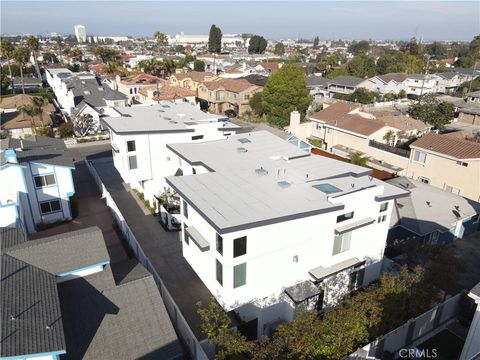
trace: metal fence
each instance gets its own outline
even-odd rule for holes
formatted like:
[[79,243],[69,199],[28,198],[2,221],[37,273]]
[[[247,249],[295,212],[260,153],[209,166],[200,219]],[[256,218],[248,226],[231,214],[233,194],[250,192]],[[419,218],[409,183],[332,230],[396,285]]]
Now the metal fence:
[[428,311],[415,318],[408,321],[394,330],[370,343],[344,359],[344,360],[377,359],[383,359],[386,352],[393,354],[406,347],[416,346],[442,330],[452,321],[456,318],[460,310],[460,302],[463,294],[459,293],[434,307]]
[[400,156],[407,158],[411,157],[410,156],[410,151],[408,150],[403,149],[391,146],[390,145],[375,141],[376,140],[369,140],[369,146],[377,149],[381,150]]
[[206,354],[200,343],[192,331],[159,275],[142,249],[112,197],[103,183],[95,169],[92,161],[86,161],[87,166],[105,201],[107,206],[119,228],[126,239],[136,258],[153,276],[158,288],[171,320],[181,339],[187,348],[192,359],[197,360],[208,360],[209,358]]

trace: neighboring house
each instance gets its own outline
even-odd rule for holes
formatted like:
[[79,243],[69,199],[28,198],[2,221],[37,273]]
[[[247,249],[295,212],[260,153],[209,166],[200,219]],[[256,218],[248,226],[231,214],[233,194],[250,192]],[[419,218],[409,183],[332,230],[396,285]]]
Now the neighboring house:
[[294,320],[295,309],[315,309],[319,311],[334,306],[348,292],[365,286],[380,276],[384,248],[394,199],[409,193],[371,177],[369,169],[311,154],[268,132],[261,131],[234,135],[225,140],[200,143],[171,144],[167,146],[182,164],[183,176],[167,176],[167,182],[181,198],[181,212],[183,216],[182,236],[183,255],[204,283],[226,311],[234,310],[242,320],[256,322],[257,335],[271,335],[278,322]]
[[376,116],[376,118],[390,128],[393,133],[391,137],[388,141],[390,145],[394,146],[400,141],[406,141],[413,136],[418,137],[432,130],[432,126],[421,121],[405,115],[399,115],[383,114]]
[[257,86],[264,87],[267,82],[268,78],[268,77],[262,75],[257,74],[253,74],[245,76],[238,78],[246,80],[252,84]]
[[360,78],[352,76],[338,76],[328,82],[328,90],[331,97],[332,97],[336,94],[351,94],[360,88],[365,88],[369,90],[375,90],[373,84],[367,79]]
[[117,90],[123,94],[128,98],[128,103],[131,103],[135,100],[140,101],[140,91],[145,88],[158,84],[165,81],[153,75],[142,73],[135,76],[129,77],[120,77],[118,74],[115,79],[117,86]]
[[11,137],[18,138],[33,135],[32,127],[47,127],[52,125],[52,120],[51,115],[55,110],[54,106],[50,103],[42,107],[43,111],[41,115],[32,117],[25,114],[18,109],[23,106],[32,104],[34,96],[21,94],[0,99],[0,115],[1,129],[6,130]]
[[180,88],[182,87],[168,85],[167,81],[163,80],[161,84],[157,85],[146,86],[141,88],[138,95],[138,101],[143,104],[165,103],[176,102],[188,102],[194,105],[196,104],[196,92],[193,91],[187,88]]
[[67,68],[46,68],[45,71],[45,75],[47,82],[52,89],[55,94],[60,93],[61,89],[63,86],[63,81],[75,74]]
[[460,85],[465,81],[461,75],[452,71],[451,72],[439,73],[433,74],[437,77],[436,86],[436,92],[442,94],[447,94],[455,92]]
[[189,89],[193,91],[198,95],[198,89],[201,84],[206,81],[210,81],[216,78],[212,72],[204,72],[192,71],[190,72],[178,73],[170,75],[170,84],[173,86],[177,86]]
[[405,177],[399,177],[386,181],[389,183],[409,192],[409,196],[395,200],[395,209],[392,214],[388,239],[388,244],[393,245],[399,241],[408,241],[419,245],[430,244],[437,244],[444,245],[456,239],[472,234],[480,229],[479,217],[480,211],[480,203],[475,202],[458,195],[437,188],[417,180],[409,179]]
[[480,104],[480,91],[476,91],[474,92],[470,92],[466,94],[467,102],[468,103]]
[[480,282],[472,288],[468,295],[475,301],[476,307],[473,319],[470,325],[469,331],[459,360],[475,360],[479,358],[480,354]]
[[410,74],[406,81],[406,91],[407,95],[421,96],[426,94],[433,93],[437,93],[437,85],[438,77],[433,74]]
[[[35,77],[25,76],[24,75],[23,82],[22,84],[22,79],[18,77],[14,77],[13,80],[13,85],[17,93],[22,91],[23,88],[27,92],[36,92],[40,90],[43,86],[42,80]],[[12,89],[11,82],[8,88],[10,90]]]
[[306,83],[311,95],[315,97],[327,97],[328,95],[328,90],[329,80],[326,78],[313,74],[306,76]]
[[171,359],[182,355],[181,347],[152,276],[145,268],[132,259],[111,265],[109,256],[101,230],[97,226],[35,240],[27,241],[19,228],[0,228],[0,253],[2,273],[0,297],[2,305],[2,336],[0,355],[1,359],[26,359],[53,360],[61,358],[70,359],[97,359],[114,360],[120,357],[130,359],[148,357]]
[[374,90],[382,94],[389,94],[389,93],[393,94],[398,95],[402,90],[407,91],[407,81],[408,75],[404,73],[387,73],[389,74],[378,75],[368,80],[373,84]]
[[254,68],[256,71],[267,74],[271,74],[277,71],[282,68],[284,64],[280,62],[262,62],[257,65]]
[[226,78],[202,83],[198,88],[198,98],[205,101],[208,105],[209,110],[218,114],[228,114],[230,111],[235,116],[243,115],[247,111],[252,111],[249,103],[250,99],[254,94],[263,90],[263,88],[252,83],[244,79],[224,79]]
[[156,104],[146,106],[126,107],[111,113],[109,117],[103,117],[103,123],[109,128],[113,155],[114,164],[124,181],[136,189],[144,193],[145,199],[154,202],[156,196],[160,196],[164,192],[165,181],[164,177],[175,174],[182,165],[170,156],[166,145],[172,143],[205,141],[222,139],[235,133],[238,126],[228,123],[224,117],[203,112],[190,103],[182,102],[180,103]]
[[480,143],[460,139],[450,136],[428,133],[410,145],[411,152],[406,176],[470,199],[476,201],[480,201]]
[[38,224],[46,224],[68,220],[72,218],[71,198],[75,193],[72,175],[74,168],[73,160],[66,148],[63,140],[31,135],[28,140],[10,139],[3,140],[1,161],[0,172],[2,180],[2,187],[0,187],[1,211],[2,215],[0,226],[10,226],[21,227],[26,234],[35,232]]

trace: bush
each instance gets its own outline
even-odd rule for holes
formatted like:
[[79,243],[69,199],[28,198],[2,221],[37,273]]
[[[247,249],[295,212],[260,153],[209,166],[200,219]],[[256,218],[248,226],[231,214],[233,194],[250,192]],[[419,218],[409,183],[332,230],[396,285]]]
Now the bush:
[[323,146],[323,141],[324,140],[320,139],[309,138],[307,139],[309,143],[315,147],[322,148]]
[[68,122],[68,123],[61,124],[58,128],[58,134],[59,134],[61,138],[65,138],[72,137],[73,135],[73,127],[74,127],[72,122]]

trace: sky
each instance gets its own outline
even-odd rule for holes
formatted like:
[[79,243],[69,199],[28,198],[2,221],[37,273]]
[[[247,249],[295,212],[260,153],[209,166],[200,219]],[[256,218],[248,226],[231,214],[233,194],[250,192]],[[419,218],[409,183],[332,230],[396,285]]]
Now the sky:
[[151,36],[156,30],[172,35],[182,32],[189,34],[207,34],[212,23],[220,27],[224,34],[241,33],[259,34],[272,39],[300,38],[343,39],[408,39],[414,36],[428,40],[470,40],[480,33],[480,1],[393,1],[230,1],[134,1],[9,1],[1,0],[1,34],[47,34],[53,32],[64,34],[74,34],[74,24],[84,24],[88,35],[110,35]]

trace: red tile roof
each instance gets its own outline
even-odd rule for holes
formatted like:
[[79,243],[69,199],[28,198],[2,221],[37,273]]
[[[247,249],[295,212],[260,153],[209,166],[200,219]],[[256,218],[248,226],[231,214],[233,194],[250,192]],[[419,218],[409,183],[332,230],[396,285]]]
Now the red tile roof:
[[273,71],[278,70],[281,66],[279,62],[263,62],[258,65],[262,66],[265,70]]
[[214,77],[214,74],[210,72],[204,72],[192,71],[190,72],[173,74],[172,77],[174,77],[178,80],[182,80],[188,78],[193,79],[191,80],[198,82],[204,82],[206,77]]
[[158,80],[160,82],[163,80],[153,75],[142,73],[135,76],[126,78],[120,80],[122,84],[129,85],[149,85],[156,84]]
[[258,86],[253,84],[247,80],[243,79],[238,79],[223,78],[213,81],[205,82],[202,84],[210,90],[214,90],[222,88],[230,92],[239,93],[246,90],[250,88],[258,88]]
[[480,159],[480,143],[460,139],[450,136],[441,135],[433,133],[428,133],[410,145],[415,147],[445,155],[458,159]]
[[385,127],[384,123],[378,120],[365,118],[357,114],[350,114],[350,112],[359,108],[359,106],[342,103],[334,103],[325,109],[316,113],[311,116],[312,119],[322,121],[331,126],[366,136],[368,136]]

